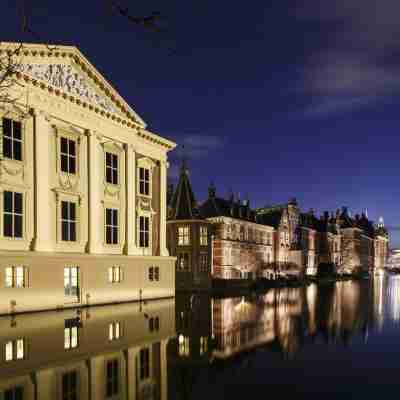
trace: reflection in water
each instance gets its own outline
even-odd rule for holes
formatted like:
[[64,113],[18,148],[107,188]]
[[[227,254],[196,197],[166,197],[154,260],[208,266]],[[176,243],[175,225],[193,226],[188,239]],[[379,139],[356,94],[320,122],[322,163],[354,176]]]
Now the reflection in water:
[[0,360],[0,400],[26,399],[91,399],[152,399],[157,400],[193,398],[201,380],[209,382],[215,379],[217,365],[236,365],[243,358],[260,350],[283,355],[282,359],[293,358],[304,349],[317,343],[349,345],[356,336],[365,340],[370,332],[381,332],[386,325],[400,320],[399,298],[400,292],[400,279],[396,277],[377,276],[369,281],[346,281],[320,285],[313,284],[305,287],[272,289],[261,295],[230,298],[212,298],[206,294],[182,294],[171,300],[22,315],[0,318],[0,341],[2,356]]

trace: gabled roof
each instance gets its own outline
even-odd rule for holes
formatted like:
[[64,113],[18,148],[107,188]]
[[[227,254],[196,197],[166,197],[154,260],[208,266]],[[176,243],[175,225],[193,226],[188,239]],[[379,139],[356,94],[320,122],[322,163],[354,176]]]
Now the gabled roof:
[[176,189],[172,197],[171,201],[169,205],[169,211],[168,220],[177,220],[200,219],[201,217],[199,211],[197,207],[195,198],[189,179],[189,172],[184,162],[181,167],[180,175],[178,184]]

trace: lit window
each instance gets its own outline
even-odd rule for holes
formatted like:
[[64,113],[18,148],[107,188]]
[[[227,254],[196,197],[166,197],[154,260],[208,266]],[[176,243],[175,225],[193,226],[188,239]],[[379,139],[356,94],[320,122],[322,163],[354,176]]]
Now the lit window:
[[207,246],[208,242],[208,228],[204,226],[201,226],[200,229],[200,245],[203,246]]
[[22,161],[22,134],[21,123],[7,118],[3,118],[3,156],[6,158],[15,160]]
[[27,281],[28,275],[28,269],[25,267],[20,266],[16,267],[14,266],[12,267],[6,267],[5,270],[5,287],[12,288],[21,288],[28,287]]
[[61,241],[67,241],[76,242],[76,204],[73,202],[61,201]]
[[111,209],[107,208],[106,211],[106,244],[118,244],[118,233],[119,229],[118,218],[118,210],[116,209]]
[[12,361],[21,360],[25,359],[25,339],[21,338],[15,340],[6,342],[5,345],[5,359],[7,362]]
[[139,170],[139,194],[143,195],[150,196],[150,171],[148,168],[140,167]]
[[64,335],[64,349],[67,350],[74,349],[78,347],[79,343],[79,320],[77,319],[67,319],[69,320],[65,320]]
[[150,218],[146,216],[140,216],[139,219],[139,246],[142,248],[148,248],[150,245],[150,230],[149,232],[150,226]]
[[61,167],[61,171],[70,174],[76,174],[76,142],[73,140],[64,137],[60,137],[60,145]]
[[200,337],[200,355],[206,354],[208,350],[208,337]]
[[116,185],[118,184],[118,157],[117,155],[112,153],[106,152],[105,157],[106,155],[106,182]]
[[121,326],[120,322],[113,322],[109,324],[109,340],[111,341],[115,340],[120,339],[121,335]]
[[190,344],[189,337],[186,337],[182,335],[179,335],[178,339],[179,351],[179,356],[184,357],[186,357],[190,355],[190,347],[189,349]]
[[190,243],[190,230],[189,226],[185,226],[181,227],[178,227],[178,245],[182,246],[191,244]]
[[78,296],[79,290],[79,268],[77,267],[65,267],[64,270],[64,287],[65,295],[68,296]]
[[23,236],[23,194],[21,193],[6,191],[4,191],[3,218],[3,233],[5,237],[22,238]]
[[[207,272],[208,270],[208,264],[207,266],[208,261],[208,257],[207,253],[200,253],[199,262],[199,268],[201,272]],[[226,250],[229,251],[229,249]]]
[[186,271],[190,270],[189,259],[189,253],[179,253],[177,256],[177,269],[182,271],[184,270]]
[[109,283],[120,283],[122,279],[122,274],[121,267],[115,266],[114,267],[110,267],[108,272],[109,278]]
[[109,360],[111,361],[107,361],[106,370],[107,370],[106,389],[106,397],[109,398],[113,398],[118,395],[119,391],[119,383],[120,379],[119,374],[119,361],[117,360]]
[[148,348],[146,348],[140,350],[140,378],[141,380],[148,379],[150,376],[150,352]]
[[75,400],[79,398],[78,393],[78,375],[76,371],[69,371],[71,372],[64,373],[62,376],[62,399],[65,400]]

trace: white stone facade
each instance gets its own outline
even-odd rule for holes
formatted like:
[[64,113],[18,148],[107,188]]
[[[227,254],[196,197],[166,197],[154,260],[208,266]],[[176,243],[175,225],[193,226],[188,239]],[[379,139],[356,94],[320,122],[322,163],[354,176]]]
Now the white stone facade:
[[[175,147],[174,143],[148,131],[145,124],[75,47],[60,46],[50,51],[46,45],[24,45],[21,51],[21,63],[17,77],[21,83],[10,88],[10,96],[16,99],[16,104],[0,104],[0,135],[1,139],[0,166],[0,252],[8,256],[10,251],[17,251],[22,255],[58,253],[84,255],[131,256],[139,266],[149,257],[174,272],[174,259],[168,257],[166,246],[166,197],[167,153]],[[11,49],[14,45],[2,43],[0,51]],[[20,221],[22,197],[22,228]],[[169,292],[173,294],[173,284]]]

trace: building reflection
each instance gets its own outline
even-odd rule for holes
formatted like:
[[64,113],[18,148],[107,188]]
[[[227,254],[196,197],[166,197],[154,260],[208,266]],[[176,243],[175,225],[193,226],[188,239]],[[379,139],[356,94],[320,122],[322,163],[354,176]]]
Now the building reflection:
[[4,317],[0,319],[0,341],[4,355],[0,360],[0,399],[9,400],[32,399],[36,400],[73,399],[141,399],[167,400],[167,365],[166,350],[168,341],[175,335],[175,300],[151,301],[150,302],[53,312],[19,315],[15,317]]
[[216,378],[219,366],[234,364],[251,352],[278,352],[285,358],[295,357],[298,352],[316,343],[349,345],[355,336],[367,339],[369,331],[381,329],[385,321],[397,322],[400,317],[399,301],[400,279],[376,276],[372,281],[344,281],[294,288],[275,288],[263,294],[226,298],[213,298],[208,294],[179,294],[175,300],[168,300],[20,315],[0,318],[0,400],[30,399],[35,400],[112,399],[147,400],[190,399],[201,383],[209,382]]

